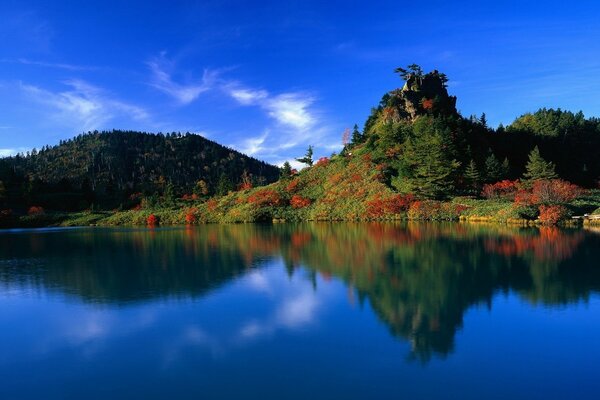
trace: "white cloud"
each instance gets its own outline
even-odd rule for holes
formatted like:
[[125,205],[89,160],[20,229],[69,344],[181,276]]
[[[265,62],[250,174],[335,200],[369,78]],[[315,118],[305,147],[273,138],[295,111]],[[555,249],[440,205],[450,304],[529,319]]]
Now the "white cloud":
[[219,72],[205,69],[201,80],[184,84],[175,82],[172,76],[172,71],[174,67],[173,63],[167,60],[162,53],[161,56],[147,63],[152,73],[152,78],[150,85],[159,90],[174,98],[180,103],[185,105],[190,103],[197,99],[201,94],[211,89],[215,82]]
[[74,79],[62,82],[71,89],[55,93],[32,85],[20,84],[20,88],[33,100],[48,107],[54,118],[70,125],[76,122],[79,129],[90,130],[103,128],[111,120],[117,117],[126,117],[138,121],[147,121],[151,118],[146,110],[138,106],[115,99],[103,90],[80,80]]
[[19,153],[23,153],[31,149],[23,147],[18,147],[20,148],[0,148],[0,157],[6,157],[13,156]]
[[60,69],[72,71],[89,71],[98,70],[98,67],[78,65],[65,63],[60,63],[32,60],[25,58],[21,58],[17,59],[4,59],[0,60],[0,62],[5,63],[16,63],[24,65],[28,65]]

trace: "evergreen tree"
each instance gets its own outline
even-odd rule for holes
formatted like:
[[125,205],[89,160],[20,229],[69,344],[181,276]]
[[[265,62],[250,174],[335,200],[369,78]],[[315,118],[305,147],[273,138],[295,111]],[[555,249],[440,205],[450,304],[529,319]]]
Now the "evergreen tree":
[[289,162],[287,161],[286,160],[280,169],[280,179],[287,179],[291,177],[292,175],[292,168]]
[[486,182],[493,183],[498,181],[503,178],[503,170],[502,165],[490,149],[489,154],[485,162],[485,174]]
[[304,157],[300,158],[298,158],[295,160],[304,164],[307,164],[309,167],[313,165],[313,147],[311,144],[308,148],[306,153]]
[[6,198],[6,189],[4,184],[3,181],[0,181],[0,203],[1,205]]
[[469,164],[466,169],[464,177],[470,194],[479,194],[481,187],[481,177],[476,165],[473,159],[471,159]]
[[361,133],[358,128],[358,126],[359,125],[355,124],[353,130],[351,138],[351,143],[352,145],[356,145],[362,142],[363,135]]
[[528,162],[526,166],[526,171],[523,176],[526,180],[531,182],[536,180],[547,179],[554,179],[558,177],[555,171],[555,167],[553,163],[545,161],[542,157],[537,146],[529,153]]
[[229,178],[225,173],[222,173],[219,178],[216,189],[216,195],[223,196],[229,193],[229,192],[233,190],[233,186],[230,179]]
[[501,169],[502,171],[502,176],[503,178],[507,178],[510,174],[510,166],[509,161],[507,157],[505,157],[502,163]]
[[416,132],[415,136],[410,138],[406,141],[404,151],[400,161],[401,165],[399,176],[393,180],[392,184],[402,192],[415,194],[420,197],[436,199],[446,198],[454,191],[454,174],[460,163],[451,157],[452,151],[449,151],[449,145],[443,133],[437,130],[425,128],[423,132]]

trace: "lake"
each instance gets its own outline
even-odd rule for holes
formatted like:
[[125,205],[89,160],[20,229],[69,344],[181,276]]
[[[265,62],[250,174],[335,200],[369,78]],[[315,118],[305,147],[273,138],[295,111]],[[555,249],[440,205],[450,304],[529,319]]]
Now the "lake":
[[363,399],[370,398],[535,399],[597,399],[600,393],[600,234],[592,231],[453,224],[318,224],[212,225],[189,228],[126,229],[97,228],[8,231],[0,233],[0,399],[190,398],[217,399]]

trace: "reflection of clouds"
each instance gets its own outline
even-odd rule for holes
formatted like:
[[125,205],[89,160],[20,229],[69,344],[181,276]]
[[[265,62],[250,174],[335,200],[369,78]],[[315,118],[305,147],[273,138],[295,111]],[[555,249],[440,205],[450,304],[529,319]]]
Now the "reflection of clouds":
[[[257,341],[267,339],[282,331],[293,332],[303,331],[316,323],[319,314],[327,303],[324,299],[332,294],[330,285],[322,285],[317,292],[307,279],[289,279],[282,268],[265,268],[258,271],[253,271],[241,279],[230,288],[234,294],[243,293],[237,300],[240,304],[247,303],[256,306],[231,309],[233,319],[226,328],[222,323],[212,328],[208,327],[212,321],[207,321],[201,326],[195,323],[181,327],[180,333],[174,340],[170,341],[165,349],[164,360],[165,367],[175,362],[185,353],[192,350],[208,352],[212,357],[218,357]],[[217,302],[226,301],[230,293],[221,293]]]

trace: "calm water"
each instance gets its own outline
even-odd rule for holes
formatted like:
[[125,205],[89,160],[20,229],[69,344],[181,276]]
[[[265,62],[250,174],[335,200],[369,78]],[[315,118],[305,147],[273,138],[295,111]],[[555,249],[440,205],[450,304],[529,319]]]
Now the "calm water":
[[600,395],[600,234],[584,230],[532,229],[454,225],[314,224],[265,226],[247,225],[152,230],[112,229],[44,230],[0,233],[0,399],[181,398],[227,399],[442,398],[469,399],[598,399]]

